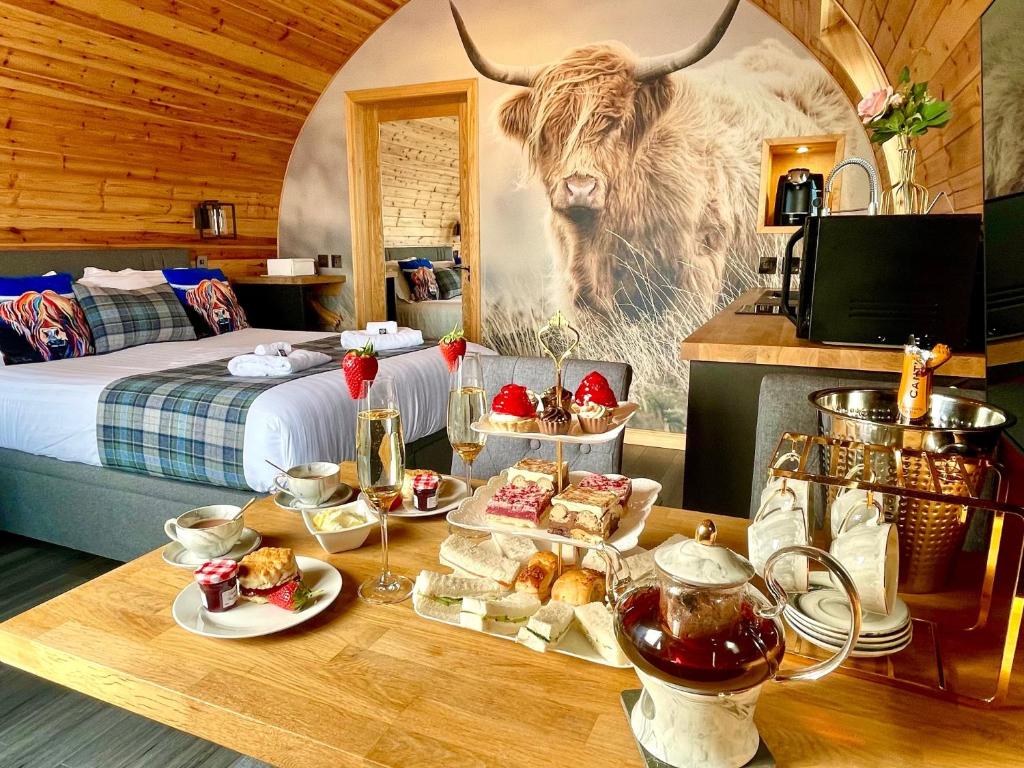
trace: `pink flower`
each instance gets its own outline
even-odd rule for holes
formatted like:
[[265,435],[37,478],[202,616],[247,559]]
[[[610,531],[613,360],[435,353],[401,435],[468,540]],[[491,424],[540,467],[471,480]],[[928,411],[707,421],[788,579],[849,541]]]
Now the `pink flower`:
[[883,114],[889,105],[889,101],[893,94],[893,87],[888,86],[870,93],[861,100],[857,107],[858,114],[862,119],[863,124],[868,124]]
[[892,94],[887,105],[898,108],[904,104],[904,96],[901,92],[897,92]]

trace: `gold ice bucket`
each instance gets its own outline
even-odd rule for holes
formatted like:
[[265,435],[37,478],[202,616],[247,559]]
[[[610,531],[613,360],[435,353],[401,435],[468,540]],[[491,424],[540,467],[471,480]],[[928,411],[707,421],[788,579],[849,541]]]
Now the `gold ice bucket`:
[[[964,478],[979,470],[981,463],[993,460],[1002,430],[1013,422],[1013,418],[1004,411],[977,400],[941,394],[931,394],[928,421],[919,425],[898,425],[897,389],[831,388],[810,393],[809,400],[818,411],[821,434],[850,441],[889,447],[896,450],[873,453],[867,469],[877,481],[909,488],[919,488],[963,497],[969,495]],[[966,508],[959,505],[903,498],[888,513],[895,517],[900,540],[900,589],[909,593],[927,593],[942,590],[957,553],[962,548],[967,528]],[[845,474],[864,464],[864,449],[833,445],[827,457],[830,473]],[[938,454],[932,466],[918,454],[904,454],[902,448]]]

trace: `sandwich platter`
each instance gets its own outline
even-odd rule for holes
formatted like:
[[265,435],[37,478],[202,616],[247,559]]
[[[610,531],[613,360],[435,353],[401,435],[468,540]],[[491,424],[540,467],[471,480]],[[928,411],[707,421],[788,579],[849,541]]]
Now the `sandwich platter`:
[[199,584],[193,581],[179,593],[172,606],[172,614],[177,624],[187,631],[206,637],[232,639],[238,639],[258,637],[286,630],[312,619],[328,607],[341,594],[342,575],[331,565],[315,558],[295,556],[304,583],[312,591],[321,592],[314,603],[297,612],[291,612],[268,603],[259,604],[240,599],[235,606],[224,612],[210,612],[203,607]]
[[594,433],[586,433],[581,428],[578,420],[574,415],[569,433],[563,435],[542,433],[538,431],[522,432],[514,432],[498,427],[491,423],[488,416],[470,425],[474,431],[490,435],[531,439],[542,441],[578,444],[600,444],[616,439],[639,408],[637,403],[623,401],[613,410],[610,428],[606,432]]
[[[535,540],[586,548],[597,548],[599,545],[551,533],[546,530],[498,524],[488,521],[486,515],[487,504],[498,488],[506,483],[505,472],[491,478],[486,485],[479,487],[471,498],[464,500],[458,508],[449,512],[446,519],[451,526],[481,532],[494,532],[525,536]],[[632,479],[632,493],[623,511],[618,527],[606,542],[621,552],[637,546],[641,534],[662,487],[658,482],[644,478]],[[569,473],[569,484],[578,482],[591,473],[575,471]]]

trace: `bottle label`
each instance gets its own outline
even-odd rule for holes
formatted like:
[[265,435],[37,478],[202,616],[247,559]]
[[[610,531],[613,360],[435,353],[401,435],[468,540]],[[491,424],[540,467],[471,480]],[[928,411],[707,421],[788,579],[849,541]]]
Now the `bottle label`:
[[899,422],[905,424],[916,424],[927,420],[933,384],[934,371],[951,357],[951,351],[947,345],[937,344],[930,350],[924,350],[918,346],[915,339],[911,337],[910,341],[904,348],[904,355],[901,378],[898,393]]

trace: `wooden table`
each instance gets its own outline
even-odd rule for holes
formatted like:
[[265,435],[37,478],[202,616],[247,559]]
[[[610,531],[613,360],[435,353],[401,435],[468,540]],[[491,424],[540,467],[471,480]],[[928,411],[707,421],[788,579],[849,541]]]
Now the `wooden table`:
[[[192,574],[163,564],[157,550],[0,625],[0,661],[150,718],[281,766],[303,768],[350,766],[586,766],[590,768],[640,767],[637,751],[619,702],[620,690],[639,687],[633,672],[595,665],[558,654],[539,654],[508,642],[418,618],[409,604],[372,608],[356,599],[356,586],[379,566],[376,534],[358,551],[327,556],[305,531],[299,517],[262,500],[247,512],[247,522],[264,534],[264,544],[283,545],[330,562],[344,575],[343,593],[329,609],[299,628],[274,636],[246,641],[221,641],[195,636],[174,625],[169,605]],[[1021,709],[989,712],[957,707],[927,697],[837,674],[817,683],[766,684],[757,714],[758,726],[781,766],[949,766],[978,768],[1021,764]],[[396,571],[414,576],[421,568],[437,568],[437,547],[447,531],[443,519],[393,522],[391,563]],[[675,531],[691,535],[702,514],[657,507],[640,542],[651,547]],[[743,548],[745,521],[718,517],[721,541]],[[346,464],[342,475],[351,483],[354,469]]]

